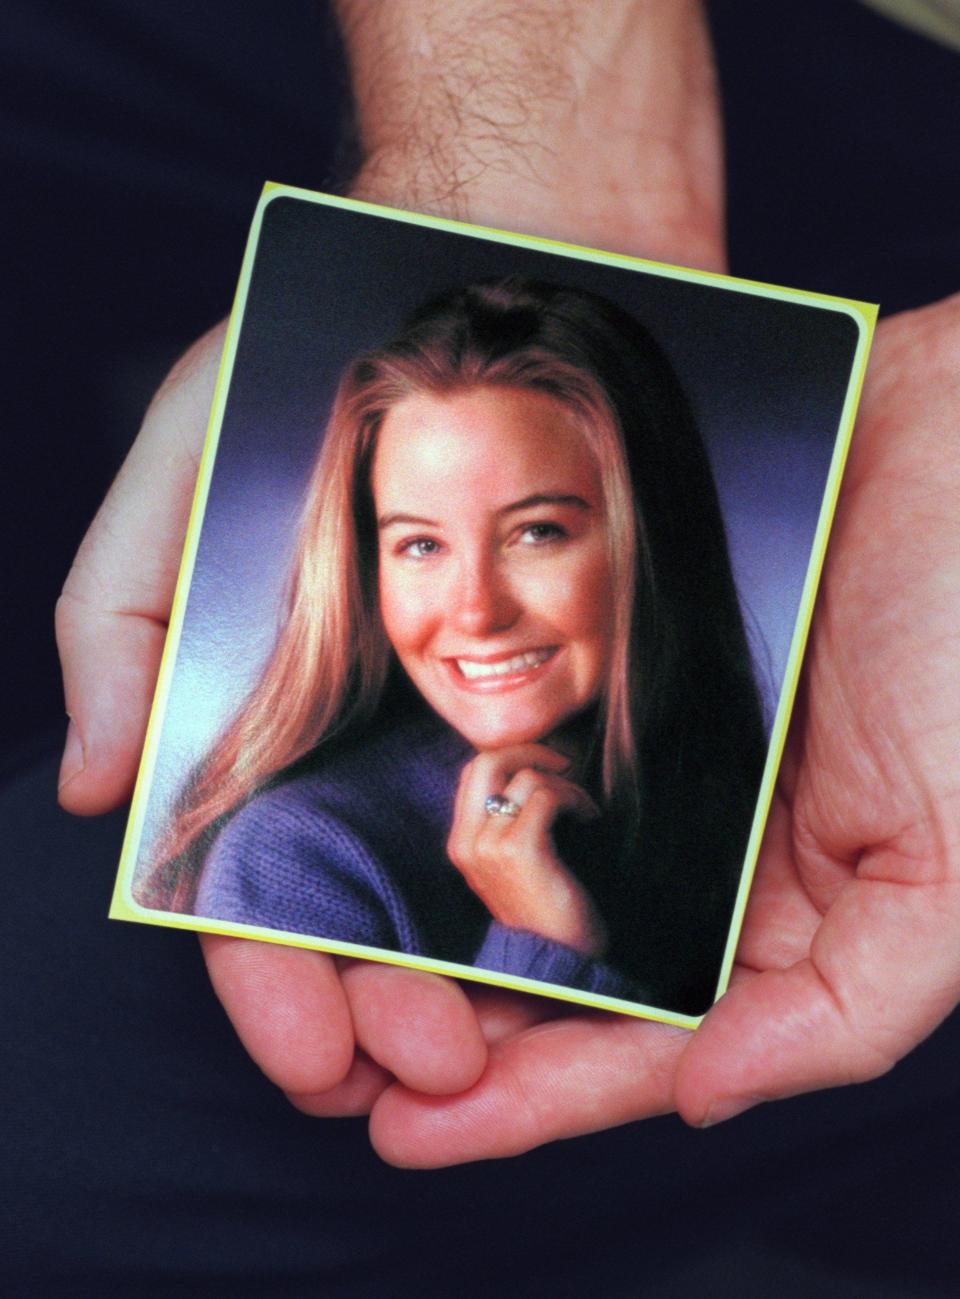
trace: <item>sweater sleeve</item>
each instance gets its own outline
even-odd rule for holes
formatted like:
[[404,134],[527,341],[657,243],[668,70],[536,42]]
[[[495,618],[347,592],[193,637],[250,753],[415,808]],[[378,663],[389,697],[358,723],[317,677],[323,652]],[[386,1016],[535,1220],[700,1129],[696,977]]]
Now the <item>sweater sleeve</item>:
[[476,967],[631,1001],[645,1000],[637,984],[608,964],[584,954],[566,945],[526,930],[513,928],[492,920],[474,962]]
[[253,800],[230,820],[214,843],[206,859],[199,882],[195,911],[196,915],[412,953],[421,951],[415,921],[392,880],[356,832],[327,810],[302,804],[282,787]]

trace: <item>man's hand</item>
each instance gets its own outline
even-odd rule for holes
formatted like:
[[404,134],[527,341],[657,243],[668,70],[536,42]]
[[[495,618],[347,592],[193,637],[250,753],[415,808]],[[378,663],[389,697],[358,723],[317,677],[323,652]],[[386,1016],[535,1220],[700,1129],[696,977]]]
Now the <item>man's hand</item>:
[[426,1097],[398,1084],[387,1089],[372,1108],[371,1131],[376,1148],[390,1161],[425,1166],[514,1154],[541,1143],[676,1109],[694,1126],[726,1119],[762,1100],[873,1078],[891,1067],[935,1027],[960,1000],[960,297],[880,323],[813,625],[801,696],[760,858],[732,985],[695,1034],[593,1012],[511,1032],[492,1045],[484,1076],[462,1096]]
[[[960,304],[955,299],[881,324],[813,630],[804,686],[770,820],[733,986],[694,1035],[603,1013],[559,1015],[549,1002],[478,988],[467,998],[455,983],[412,972],[234,940],[206,940],[213,982],[252,1054],[303,1109],[320,1114],[367,1112],[376,1148],[395,1162],[428,1165],[501,1155],[677,1107],[692,1124],[723,1119],[757,1100],[878,1075],[911,1048],[956,1004],[960,987],[960,848],[959,447]],[[720,158],[711,66],[696,5],[668,0],[601,6],[489,2],[340,0],[368,156],[355,190],[361,197],[705,267],[722,265]],[[74,719],[60,799],[71,811],[94,812],[118,804],[131,788],[161,646],[219,347],[210,337],[188,354],[155,401],[129,459],[82,547],[57,613],[68,705]]]
[[[366,159],[352,191],[359,198],[695,266],[723,268],[722,171],[713,69],[696,0],[627,0],[617,5],[582,5],[579,0],[461,0],[453,7],[445,0],[339,0]],[[161,652],[223,336],[221,327],[190,349],[159,391],[124,467],[82,545],[59,602],[57,626],[70,726],[61,776],[60,800],[67,810],[90,815],[120,805],[132,790]],[[203,945],[214,984],[252,1058],[303,1108],[315,1114],[365,1113],[394,1077],[419,1092],[455,1093],[474,1084],[485,1066],[487,1047],[556,1012],[549,1002],[475,988],[469,1000],[453,981],[374,964],[335,962],[323,954],[238,940],[207,938]]]
[[[71,723],[61,774],[60,802],[69,811],[90,815],[116,806],[129,796],[142,747],[224,335],[222,325],[195,344],[171,373],[153,401],[135,445],[80,548],[57,608],[57,633]],[[487,1057],[476,1015],[454,981],[384,967],[336,961],[321,953],[210,936],[202,940],[212,982],[248,1051],[275,1083],[294,1094],[323,1093],[326,1113],[367,1112],[374,1097],[394,1076],[423,1091],[459,1090],[477,1080]]]

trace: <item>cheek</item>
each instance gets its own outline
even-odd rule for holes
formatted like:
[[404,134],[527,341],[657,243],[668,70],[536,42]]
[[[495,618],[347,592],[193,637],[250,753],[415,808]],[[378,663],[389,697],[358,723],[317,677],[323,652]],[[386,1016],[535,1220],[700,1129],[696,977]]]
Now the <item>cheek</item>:
[[434,619],[424,598],[424,593],[413,584],[399,580],[395,574],[381,570],[379,592],[381,617],[388,638],[395,651],[401,655],[415,650],[430,634]]
[[605,644],[610,640],[613,621],[613,594],[608,562],[605,553],[586,556],[570,571],[566,574],[553,593],[553,606],[557,615],[558,626],[572,640]]
[[568,621],[567,632],[575,648],[574,660],[575,688],[581,700],[595,699],[601,691],[608,671],[612,653],[614,620],[614,597],[609,564],[605,551],[602,556],[585,565],[578,577],[576,587],[571,590],[566,609]]

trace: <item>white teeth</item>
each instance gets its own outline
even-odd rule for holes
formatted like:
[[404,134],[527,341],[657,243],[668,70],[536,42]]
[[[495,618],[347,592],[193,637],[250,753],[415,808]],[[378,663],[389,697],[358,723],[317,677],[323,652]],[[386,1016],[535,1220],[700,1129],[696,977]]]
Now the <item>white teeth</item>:
[[473,661],[460,659],[456,660],[457,665],[464,677],[469,680],[508,675],[539,666],[552,655],[553,649],[545,648],[521,654],[511,658],[493,663],[480,663]]

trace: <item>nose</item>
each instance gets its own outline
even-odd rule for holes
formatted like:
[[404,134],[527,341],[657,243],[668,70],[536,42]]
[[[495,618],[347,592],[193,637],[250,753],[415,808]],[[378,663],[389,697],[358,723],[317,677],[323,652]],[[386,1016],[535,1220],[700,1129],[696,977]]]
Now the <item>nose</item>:
[[450,592],[449,615],[456,629],[463,634],[475,637],[486,636],[509,629],[519,617],[522,606],[506,574],[502,572],[493,558],[484,554],[463,558],[455,577],[454,589]]

